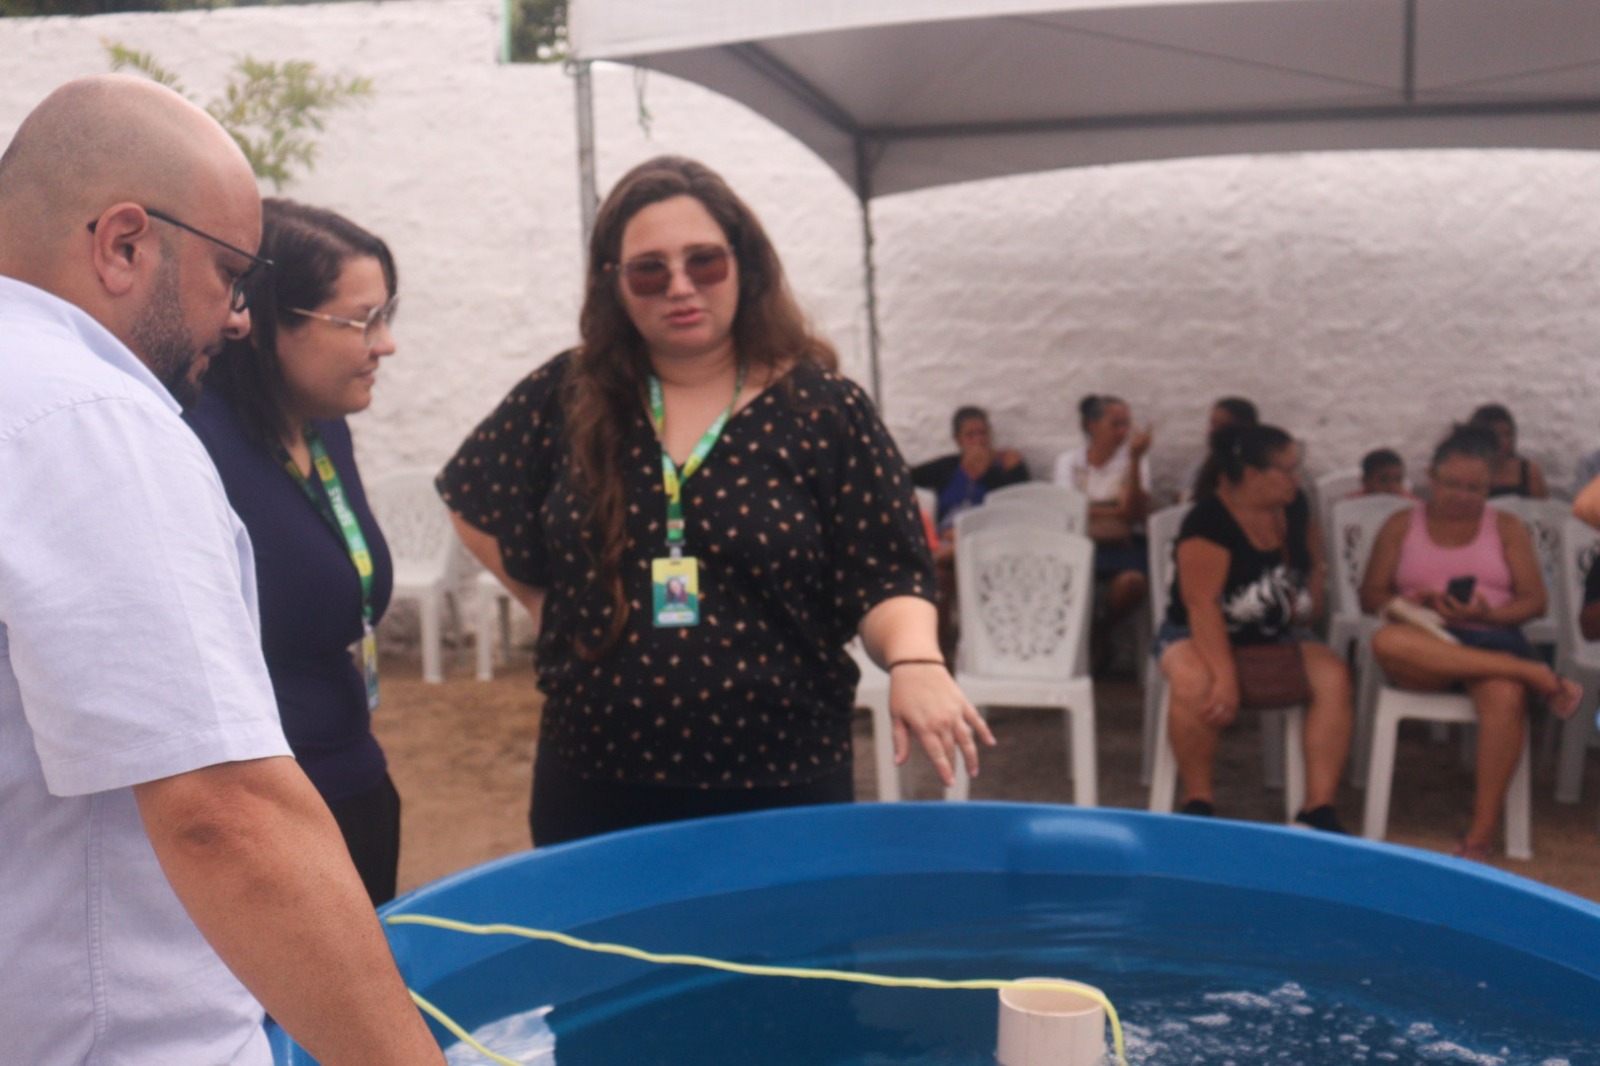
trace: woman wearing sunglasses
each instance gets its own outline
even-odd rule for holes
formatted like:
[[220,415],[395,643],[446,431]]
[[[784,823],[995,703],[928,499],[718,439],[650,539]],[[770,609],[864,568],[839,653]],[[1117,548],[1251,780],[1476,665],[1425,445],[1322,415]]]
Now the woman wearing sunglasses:
[[400,802],[369,721],[378,694],[373,629],[389,603],[393,575],[389,552],[364,495],[345,418],[368,407],[380,361],[396,350],[389,328],[396,306],[396,269],[386,243],[333,212],[278,199],[264,200],[261,254],[275,264],[246,290],[252,328],[247,338],[228,342],[207,371],[199,404],[186,416],[216,463],[231,503],[250,532],[260,594],[263,646],[285,733],[301,766],[329,804],[375,906],[395,896]]
[[871,656],[890,671],[897,758],[918,739],[948,782],[959,756],[976,772],[978,737],[992,744],[988,729],[951,680],[936,643],[932,569],[906,466],[863,392],[837,374],[833,348],[808,330],[761,223],[714,172],[691,160],[662,156],[628,172],[602,205],[591,239],[579,346],[535,371],[479,426],[438,479],[465,543],[541,621],[537,655],[544,706],[529,825],[538,845],[649,823],[745,810],[852,800],[851,719],[857,673],[844,647],[859,631]]

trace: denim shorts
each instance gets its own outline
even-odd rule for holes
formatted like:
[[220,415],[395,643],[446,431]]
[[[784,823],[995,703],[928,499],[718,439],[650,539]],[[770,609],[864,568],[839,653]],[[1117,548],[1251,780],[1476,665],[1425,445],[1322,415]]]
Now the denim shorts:
[[1536,661],[1543,661],[1520,628],[1510,628],[1446,627],[1464,646],[1477,649],[1503,652],[1525,659]]

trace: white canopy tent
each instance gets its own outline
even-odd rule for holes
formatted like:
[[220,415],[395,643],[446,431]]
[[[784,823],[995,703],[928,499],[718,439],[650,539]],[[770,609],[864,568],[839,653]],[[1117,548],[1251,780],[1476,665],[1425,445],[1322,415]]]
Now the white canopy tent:
[[571,41],[580,63],[579,118],[586,213],[593,205],[592,138],[583,63],[609,59],[672,74],[738,100],[811,147],[854,190],[862,205],[873,391],[879,393],[870,201],[874,197],[962,181],[1081,165],[1164,158],[1309,150],[1425,148],[1592,148],[1600,146],[1600,2],[1593,0],[887,0],[570,0]]

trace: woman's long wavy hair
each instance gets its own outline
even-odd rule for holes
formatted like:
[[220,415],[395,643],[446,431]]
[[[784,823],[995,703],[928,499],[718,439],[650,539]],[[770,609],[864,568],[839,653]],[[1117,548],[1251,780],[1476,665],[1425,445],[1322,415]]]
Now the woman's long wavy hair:
[[620,637],[630,615],[620,570],[627,545],[624,479],[621,470],[624,430],[634,422],[643,403],[650,364],[644,340],[627,313],[620,294],[619,254],[626,225],[645,207],[680,196],[694,197],[719,225],[736,260],[739,293],[731,335],[740,365],[780,372],[798,362],[813,362],[831,370],[839,363],[834,348],[812,331],[789,289],[777,254],[756,216],[715,171],[691,159],[664,155],[637,165],[618,182],[600,208],[590,240],[584,301],[580,318],[581,343],[573,356],[563,399],[565,423],[576,486],[589,502],[582,533],[599,584],[610,592],[612,617],[606,638],[598,647],[577,646],[579,654],[591,660],[604,656]]
[[287,389],[276,342],[280,330],[311,328],[308,320],[281,309],[295,307],[314,311],[333,297],[346,262],[354,258],[371,257],[379,261],[389,297],[397,292],[397,269],[386,242],[333,211],[279,198],[267,198],[262,203],[263,231],[259,254],[274,261],[274,268],[262,271],[246,293],[252,326],[248,336],[229,340],[207,370],[202,386],[224,396],[236,412],[246,437],[269,451],[279,446],[289,426]]

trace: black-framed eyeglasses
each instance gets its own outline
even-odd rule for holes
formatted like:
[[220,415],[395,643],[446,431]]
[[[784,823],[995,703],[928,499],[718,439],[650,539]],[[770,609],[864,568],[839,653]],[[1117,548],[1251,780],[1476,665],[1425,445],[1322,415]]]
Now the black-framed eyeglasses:
[[[151,217],[177,227],[248,260],[250,264],[246,269],[235,276],[232,285],[230,308],[235,314],[246,310],[248,286],[261,270],[274,268],[273,261],[237,247],[159,210],[143,207],[144,212]],[[91,220],[87,227],[90,233],[94,233],[99,220]]]
[[283,311],[349,328],[362,329],[363,341],[370,348],[379,325],[390,326],[397,312],[399,297],[397,293],[380,305],[374,308],[362,319],[354,319],[292,307],[282,307]]

